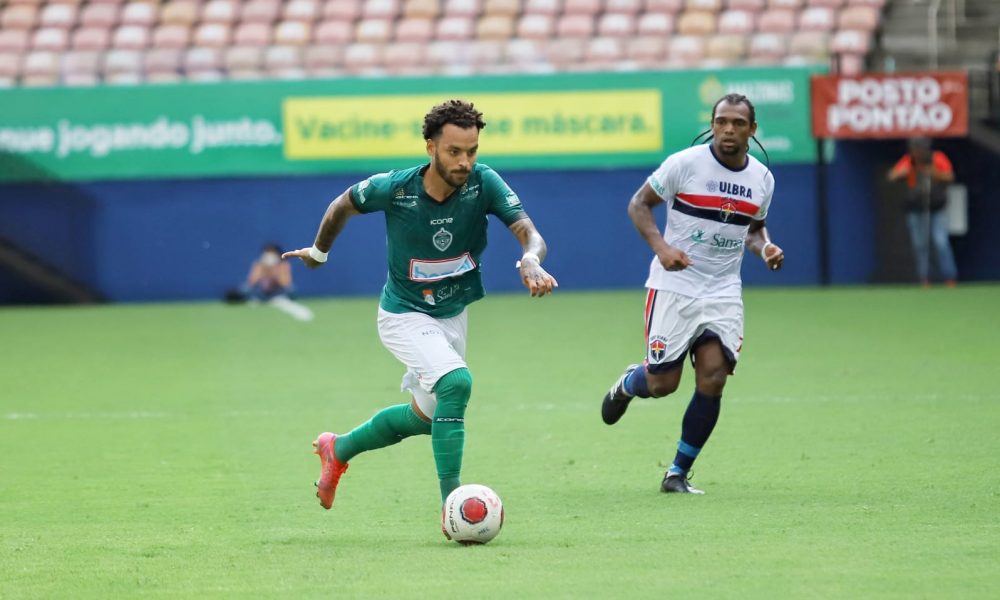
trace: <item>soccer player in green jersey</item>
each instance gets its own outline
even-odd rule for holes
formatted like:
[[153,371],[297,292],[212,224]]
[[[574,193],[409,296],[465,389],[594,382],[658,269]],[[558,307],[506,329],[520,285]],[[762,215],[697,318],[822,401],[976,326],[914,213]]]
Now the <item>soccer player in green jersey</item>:
[[487,215],[497,216],[519,241],[524,253],[517,265],[523,283],[534,297],[545,296],[558,284],[541,266],[547,246],[524,210],[516,193],[491,168],[477,163],[480,130],[486,125],[471,103],[452,99],[436,106],[424,118],[423,132],[430,164],[377,174],[350,187],[328,206],[312,247],[285,253],[282,258],[297,257],[312,269],[325,263],[332,244],[349,218],[362,213],[383,212],[386,220],[389,274],[380,298],[377,323],[381,341],[407,368],[401,386],[412,393],[412,402],[385,408],[347,434],[321,433],[313,445],[322,462],[317,494],[324,509],[332,506],[339,481],[354,455],[393,444],[413,435],[431,435],[442,500],[459,485],[464,444],[464,416],[473,381],[464,359],[467,327],[467,305],[484,296],[479,260],[487,242]]

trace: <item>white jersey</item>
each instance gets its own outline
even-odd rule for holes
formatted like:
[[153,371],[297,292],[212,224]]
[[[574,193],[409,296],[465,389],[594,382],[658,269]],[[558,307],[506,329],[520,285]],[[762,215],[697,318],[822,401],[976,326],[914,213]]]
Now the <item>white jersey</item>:
[[765,220],[774,188],[774,178],[768,169],[754,157],[748,155],[747,165],[736,171],[718,161],[710,144],[702,144],[670,155],[647,180],[654,191],[666,201],[668,212],[664,238],[667,243],[685,252],[693,264],[681,271],[666,271],[654,255],[646,284],[647,288],[670,291],[691,297],[738,297],[742,293],[740,272],[746,236],[751,220]]

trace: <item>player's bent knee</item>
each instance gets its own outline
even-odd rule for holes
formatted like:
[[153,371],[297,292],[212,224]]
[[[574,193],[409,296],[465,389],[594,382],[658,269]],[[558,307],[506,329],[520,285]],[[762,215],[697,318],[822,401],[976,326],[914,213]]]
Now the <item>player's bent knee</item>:
[[464,407],[471,395],[472,385],[472,379],[470,371],[466,368],[460,368],[452,371],[440,378],[435,386],[435,391],[438,401],[439,406],[443,404],[455,405],[456,404]]
[[666,396],[676,391],[679,384],[679,379],[675,377],[657,378],[647,376],[647,384],[651,397],[658,398]]
[[727,381],[729,373],[728,367],[722,368],[714,369],[707,373],[697,375],[696,385],[699,391],[713,395],[721,395]]

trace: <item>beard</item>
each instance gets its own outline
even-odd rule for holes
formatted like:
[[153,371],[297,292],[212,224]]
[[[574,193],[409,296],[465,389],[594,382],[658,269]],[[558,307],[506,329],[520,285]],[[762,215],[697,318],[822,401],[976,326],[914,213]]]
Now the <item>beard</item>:
[[461,186],[467,181],[470,171],[448,171],[444,166],[439,156],[435,155],[434,165],[436,173],[449,185],[454,188],[457,188]]

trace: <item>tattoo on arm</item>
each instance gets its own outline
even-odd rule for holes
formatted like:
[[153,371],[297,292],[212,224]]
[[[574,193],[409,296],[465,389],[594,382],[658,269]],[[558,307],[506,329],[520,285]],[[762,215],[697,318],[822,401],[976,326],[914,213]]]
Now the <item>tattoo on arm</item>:
[[509,228],[520,244],[523,251],[533,253],[538,256],[540,260],[544,260],[547,250],[544,240],[538,232],[530,218],[525,217],[511,224]]

